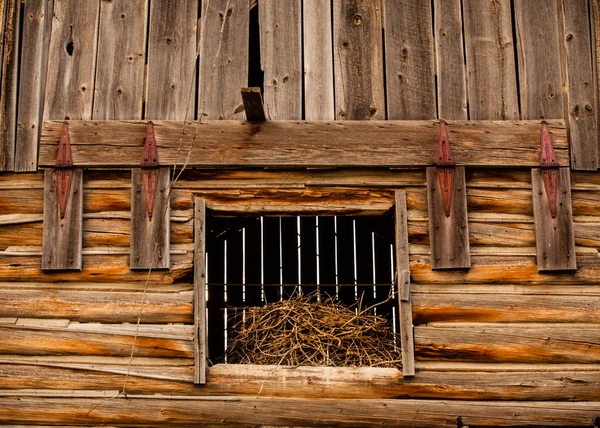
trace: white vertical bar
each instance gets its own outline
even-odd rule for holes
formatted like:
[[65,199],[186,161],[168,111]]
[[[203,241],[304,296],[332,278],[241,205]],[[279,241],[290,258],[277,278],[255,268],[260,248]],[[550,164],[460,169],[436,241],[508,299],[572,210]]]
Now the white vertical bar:
[[[297,215],[297,225],[296,223],[297,231],[296,229],[297,235],[297,244],[298,270],[298,284],[302,284],[301,265],[302,261],[301,252],[301,217]],[[300,296],[302,293],[302,289],[300,285],[298,289]]]
[[[283,284],[283,253],[282,249],[283,245],[282,239],[283,241],[282,234],[282,219],[283,218],[279,217],[279,270],[280,284]],[[280,286],[280,301],[283,300],[283,288],[284,287]]]
[[353,220],[353,269],[354,269],[355,299],[358,299],[358,289],[356,285],[358,283],[357,278],[357,255],[356,226],[356,222],[357,221]]
[[336,294],[336,298],[340,297],[339,296],[339,290],[338,269],[338,237],[337,220],[337,216],[335,216],[334,219],[334,248],[335,264],[334,262],[335,270],[335,274]]

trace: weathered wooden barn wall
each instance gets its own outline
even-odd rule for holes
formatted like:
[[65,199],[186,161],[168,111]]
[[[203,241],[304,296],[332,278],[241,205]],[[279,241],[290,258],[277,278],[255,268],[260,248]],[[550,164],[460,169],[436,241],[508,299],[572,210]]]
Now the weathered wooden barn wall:
[[[416,1],[318,0],[109,0],[80,2],[73,0],[3,0],[0,9],[3,48],[0,136],[0,260],[0,423],[34,425],[217,425],[389,426],[598,425],[600,410],[600,178],[598,171],[597,76],[600,4],[597,0],[420,0]],[[239,88],[263,85],[265,107],[271,119],[318,120],[485,120],[565,119],[571,138],[571,185],[577,272],[538,273],[530,168],[466,168],[466,183],[471,269],[442,271],[431,269],[425,168],[406,170],[344,168],[333,170],[186,170],[174,185],[170,197],[170,270],[132,271],[129,263],[131,227],[131,170],[85,170],[83,174],[83,269],[79,272],[42,272],[44,173],[37,170],[39,133],[43,120],[191,120],[244,119]],[[194,386],[193,279],[194,241],[193,195],[202,196],[214,206],[234,206],[241,211],[267,206],[280,213],[299,201],[323,215],[323,206],[360,210],[374,206],[393,207],[395,189],[407,192],[416,370],[415,378],[403,378],[400,370],[372,368],[287,368],[218,364],[209,368],[206,385]],[[223,305],[222,285],[209,285],[209,298]],[[117,394],[125,388],[129,399]]]

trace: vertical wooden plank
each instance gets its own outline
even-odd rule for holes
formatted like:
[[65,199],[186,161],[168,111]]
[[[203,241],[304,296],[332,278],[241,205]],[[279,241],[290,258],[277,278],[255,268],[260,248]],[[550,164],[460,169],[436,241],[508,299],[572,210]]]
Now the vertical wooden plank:
[[546,119],[560,119],[564,117],[561,65],[558,59],[562,56],[560,49],[558,12],[556,0],[514,0],[514,8],[517,38],[519,79],[521,108],[521,119],[525,120]]
[[141,168],[133,168],[132,173],[131,210],[131,236],[130,269],[170,269],[170,232],[169,228],[170,220],[169,186],[170,174],[169,168],[159,168],[152,218],[149,218],[147,209],[145,188],[143,180],[143,173]]
[[206,202],[202,199],[195,196],[194,201],[195,216],[194,217],[194,384],[206,384],[207,364],[206,298]]
[[377,120],[386,119],[383,70],[382,21],[380,2],[364,0],[333,0],[334,32],[334,69],[336,118],[353,120],[368,119]]
[[19,62],[20,20],[21,2],[18,0],[4,0],[7,5],[4,33],[2,76],[0,91],[0,171],[14,171],[15,153],[15,141],[16,135],[18,79]]
[[47,0],[30,0],[25,3],[24,10],[20,67],[20,76],[17,126],[15,152],[15,171],[24,172],[37,170],[37,152],[42,106],[42,84],[45,59],[46,54],[44,47],[45,21],[48,17],[47,8]]
[[93,120],[129,120],[142,118],[147,20],[147,0],[111,1],[105,1],[100,2],[100,9],[98,47],[96,77],[94,92],[94,99]]
[[464,49],[463,44],[463,23],[461,7],[461,0],[434,0],[434,21],[436,49],[437,85],[437,91],[438,113],[440,118],[455,120],[468,120]]
[[249,18],[249,8],[247,0],[214,0],[202,2],[201,24],[198,115],[207,119],[241,119],[245,117],[241,99],[240,88],[248,86]]
[[[465,40],[470,120],[519,120],[519,110],[512,27],[511,0],[482,1],[478,0],[463,0],[464,20],[464,34]],[[552,60],[558,62],[558,56]]]
[[395,235],[396,265],[396,273],[398,289],[402,298],[398,299],[399,304],[400,324],[401,342],[402,368],[404,376],[415,376],[414,347],[412,309],[410,298],[410,288],[404,283],[406,279],[410,280],[410,271],[409,250],[407,216],[406,193],[402,191],[395,191],[395,218],[396,222]]
[[267,113],[271,119],[302,119],[302,65],[301,0],[291,0],[284,2],[273,0],[261,0],[259,7],[261,66],[264,72],[264,96]]
[[576,170],[595,170],[599,168],[598,149],[598,138],[596,126],[596,111],[599,107],[595,101],[595,92],[592,59],[591,33],[589,23],[588,2],[583,0],[574,1],[570,0],[562,0],[562,8],[564,23],[564,32],[563,39],[565,47],[566,63],[567,97],[568,102],[567,119],[570,141],[571,167]]
[[247,120],[252,121],[265,121],[267,117],[265,111],[261,91],[259,87],[252,87],[250,88],[242,88],[241,91],[243,106]]
[[148,41],[148,62],[146,104],[145,114],[147,119],[175,120],[193,119],[195,107],[195,78],[198,0],[165,0],[150,2],[150,21]]
[[2,0],[0,3],[0,53],[2,54],[0,58],[0,76],[2,75],[3,65],[3,58],[5,38],[4,36],[6,28],[7,13],[8,7],[10,2],[6,0]]
[[97,35],[99,8],[99,1],[76,2],[68,0],[55,0],[52,21],[52,29],[49,53],[46,87],[44,114],[44,120],[91,120],[92,112],[94,77],[96,62]]
[[470,268],[469,234],[468,229],[465,171],[464,167],[455,167],[451,201],[450,215],[446,216],[442,194],[442,190],[439,184],[437,168],[428,166],[426,173],[427,179],[427,187],[428,209],[431,256],[431,264],[433,269],[453,269]]
[[598,144],[598,152],[597,156],[600,163],[600,113],[599,109],[600,103],[600,0],[591,0],[592,11],[591,22],[592,34],[593,52],[593,60],[595,92],[596,99],[595,100],[596,126],[596,136]]
[[423,120],[436,118],[436,98],[431,0],[384,0],[385,12],[385,30],[387,117],[391,120]]
[[532,169],[533,204],[536,235],[537,259],[538,271],[575,270],[576,266],[575,247],[571,199],[570,172],[568,167],[560,167],[558,174],[557,203],[556,217],[552,218],[541,169],[539,168]]
[[304,80],[305,120],[333,120],[335,116],[333,78],[333,54],[331,0],[303,0],[303,4]]
[[46,271],[63,270],[82,270],[82,225],[83,203],[83,173],[81,169],[73,169],[70,189],[67,201],[65,216],[61,220],[58,205],[57,184],[55,176],[55,170],[49,169],[44,172],[44,199],[43,230],[42,269]]

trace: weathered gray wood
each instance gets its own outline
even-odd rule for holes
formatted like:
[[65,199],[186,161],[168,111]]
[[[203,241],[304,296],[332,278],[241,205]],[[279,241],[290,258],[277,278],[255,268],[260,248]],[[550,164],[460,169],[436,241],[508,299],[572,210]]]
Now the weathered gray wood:
[[207,372],[207,360],[206,299],[206,220],[206,202],[201,198],[194,198],[195,215],[194,220],[194,384],[205,384]]
[[92,110],[97,43],[99,6],[97,2],[88,1],[84,2],[75,2],[67,0],[55,0],[52,19],[52,30],[50,46],[46,85],[44,115],[44,120],[88,120],[92,118]]
[[147,20],[147,0],[131,0],[127,1],[101,1],[100,8],[97,66],[94,93],[94,105],[93,118],[97,120],[118,120],[141,119],[144,94],[144,78]]
[[[192,147],[194,132],[181,135],[182,123],[155,121],[155,131],[161,165],[183,164],[187,158],[189,167],[236,166],[276,166],[280,167],[355,166],[399,167],[431,165],[435,163],[436,148],[440,124],[433,121],[392,121],[378,122],[356,121],[337,122],[315,121],[306,122],[276,120],[259,123],[236,121],[206,121],[199,125],[199,133],[202,137],[202,144],[195,144],[188,155],[188,148]],[[539,136],[540,122],[469,121],[448,123],[455,157],[459,165],[486,167],[539,166]],[[114,166],[135,167],[139,165],[147,124],[143,122],[108,121],[104,122],[74,122],[69,125],[74,164],[78,166]],[[40,165],[50,167],[54,165],[61,122],[47,122],[44,127],[40,152]],[[549,126],[559,163],[566,165],[568,161],[566,132],[562,121],[550,121]]]
[[41,129],[42,101],[42,84],[46,54],[44,47],[45,22],[48,16],[47,9],[48,0],[32,0],[25,3],[24,10],[20,67],[19,101],[16,136],[15,155],[15,171],[23,172],[28,171],[35,171],[37,167],[38,142]]
[[21,2],[18,0],[5,0],[6,15],[5,18],[3,38],[4,36],[2,75],[0,90],[1,97],[0,98],[0,171],[10,171],[14,170],[15,157],[15,145],[17,117],[17,103],[18,85],[20,33],[20,20]]
[[301,0],[291,0],[284,2],[276,0],[261,0],[259,9],[261,67],[264,72],[264,101],[268,117],[273,120],[282,119],[302,119],[302,55]]
[[55,170],[49,169],[44,172],[44,209],[43,232],[42,267],[44,271],[65,270],[82,270],[82,225],[83,203],[83,174],[81,169],[73,169],[71,183],[64,218],[60,218]]
[[145,186],[143,180],[143,173],[141,168],[132,168],[131,211],[131,241],[130,264],[131,269],[170,269],[170,210],[169,191],[170,169],[163,167],[158,169],[158,173],[152,218],[149,218],[146,200]]
[[593,65],[595,82],[596,110],[596,137],[598,141],[598,152],[597,156],[600,163],[600,114],[598,111],[598,103],[600,99],[600,0],[591,0],[590,4],[592,16],[591,17],[592,43],[593,49]]
[[595,87],[592,57],[591,35],[589,23],[588,2],[581,0],[577,1],[561,0],[564,23],[564,33],[563,38],[566,56],[566,74],[568,107],[566,116],[570,139],[571,157],[571,167],[576,170],[595,170],[599,168],[598,149],[598,135],[596,127],[596,117],[598,106],[595,96]]
[[414,346],[413,335],[412,309],[410,298],[410,273],[409,250],[406,199],[406,193],[402,191],[395,191],[395,212],[396,220],[395,235],[396,261],[397,289],[401,296],[398,300],[399,304],[401,349],[402,359],[402,371],[404,376],[415,376]]
[[244,108],[246,115],[247,120],[252,121],[265,121],[266,117],[260,88],[252,87],[254,88],[241,88],[241,94]]
[[383,69],[382,22],[380,3],[366,0],[333,0],[333,7],[334,60],[335,102],[336,119],[362,120],[367,119],[377,120],[386,118]]
[[429,226],[430,236],[431,261],[433,269],[456,269],[467,268],[471,266],[470,257],[466,191],[465,167],[455,167],[451,200],[450,215],[446,216],[442,194],[442,190],[439,183],[437,169],[433,167],[427,167],[427,191]]
[[333,120],[335,116],[333,71],[332,17],[331,2],[327,0],[303,0],[303,29],[304,87],[305,120]]
[[561,56],[558,13],[557,0],[515,0],[514,4],[517,41],[521,113],[521,119],[555,119],[564,117],[561,64],[558,60]]
[[198,107],[199,117],[206,119],[244,119],[244,114],[239,89],[248,85],[249,19],[249,9],[247,0],[217,0],[202,3],[200,50],[199,86]]
[[463,23],[461,5],[461,0],[434,0],[434,30],[436,47],[437,85],[437,94],[438,114],[440,118],[452,120],[468,120],[467,98],[463,38]]
[[385,0],[385,31],[387,118],[394,120],[423,120],[436,118],[436,98],[431,0]]
[[146,108],[145,113],[146,119],[178,120],[193,119],[195,107],[195,77],[198,0],[166,0],[150,2],[150,19],[148,43]]
[[[8,7],[9,5],[9,1],[4,0],[0,2],[0,51],[3,52],[5,40],[4,36],[6,28],[7,14]],[[2,75],[3,65],[4,65],[3,60],[0,60],[0,76]]]
[[[463,0],[466,58],[469,104],[469,115],[471,119],[510,120],[519,119],[519,110],[512,30],[511,7],[510,0],[483,1],[478,0]],[[560,57],[555,57],[551,60],[558,64]]]
[[536,230],[536,238],[538,271],[573,270],[577,268],[575,253],[575,246],[571,198],[570,175],[569,168],[561,167],[558,173],[557,206],[556,217],[552,219],[541,168],[532,169],[533,206]]

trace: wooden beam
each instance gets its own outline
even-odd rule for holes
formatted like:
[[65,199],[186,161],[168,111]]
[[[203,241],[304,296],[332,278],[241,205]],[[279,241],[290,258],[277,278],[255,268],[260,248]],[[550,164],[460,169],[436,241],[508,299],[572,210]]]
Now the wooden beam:
[[194,285],[194,384],[206,384],[208,348],[207,350],[206,311],[206,203],[202,198],[195,197],[194,202],[195,211],[194,224]]
[[278,426],[351,427],[394,426],[403,425],[416,427],[453,426],[459,416],[465,425],[489,426],[500,425],[514,425],[591,426],[600,411],[600,402],[539,402],[535,403],[428,400],[368,400],[296,399],[249,397],[204,397],[130,396],[108,400],[90,392],[87,398],[74,396],[61,398],[26,396],[0,398],[0,423],[79,425],[83,419],[89,424],[119,425],[126,414],[127,423],[133,425],[172,426],[174,422],[190,425],[197,423],[201,414],[203,424],[225,426],[252,426],[261,425]]
[[242,88],[241,93],[242,99],[247,120],[260,122],[266,120],[266,116],[262,97],[260,88],[254,87],[250,88]]
[[[154,121],[160,163],[166,166],[186,163],[190,167],[412,167],[435,164],[439,125],[436,121],[392,121],[378,122],[356,121],[333,122],[319,121],[281,121],[258,123],[239,121],[209,121],[188,125],[189,132],[182,134],[183,122]],[[448,123],[453,151],[459,165],[474,167],[539,167],[539,137],[540,121],[457,121]],[[146,123],[139,121],[77,121],[69,125],[74,165],[85,167],[102,166],[139,167],[139,152],[133,148],[142,148],[146,131]],[[40,149],[40,166],[49,167],[54,165],[62,122],[45,122]],[[549,121],[549,130],[552,135],[558,162],[564,165],[568,164],[568,147],[564,120]],[[196,144],[194,138],[196,128],[203,144]]]
[[404,376],[415,376],[414,349],[412,311],[410,297],[410,273],[409,250],[407,218],[406,203],[406,192],[395,191],[395,214],[396,220],[395,235],[397,292],[401,296],[398,300],[399,304],[401,348],[402,358],[402,370]]

